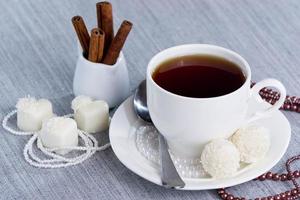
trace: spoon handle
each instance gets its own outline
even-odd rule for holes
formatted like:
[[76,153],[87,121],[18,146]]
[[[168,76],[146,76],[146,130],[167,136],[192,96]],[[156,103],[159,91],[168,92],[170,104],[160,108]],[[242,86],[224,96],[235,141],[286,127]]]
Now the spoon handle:
[[184,181],[181,178],[178,173],[170,156],[168,149],[168,145],[164,137],[160,132],[159,134],[159,150],[161,166],[161,173],[162,185],[168,188],[183,188],[185,185]]

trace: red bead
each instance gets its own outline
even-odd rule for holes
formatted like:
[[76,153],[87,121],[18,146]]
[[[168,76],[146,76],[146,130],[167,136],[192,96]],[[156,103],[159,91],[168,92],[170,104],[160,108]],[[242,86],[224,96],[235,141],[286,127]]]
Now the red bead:
[[226,199],[227,200],[233,200],[235,198],[231,195],[228,195]]
[[286,181],[287,179],[287,175],[286,174],[282,174],[281,176],[280,174],[280,180],[282,181]]
[[274,175],[273,173],[272,180],[276,181],[280,180],[280,176],[279,175],[275,173]]
[[264,181],[266,179],[266,175],[264,174],[258,177],[260,178],[257,178],[261,181]]
[[225,193],[225,190],[223,189],[219,189],[218,192],[219,196],[220,195]]
[[292,173],[288,173],[287,176],[287,180],[292,180],[293,178],[293,174]]
[[292,195],[295,196],[298,194],[298,190],[297,189],[293,189],[291,192]]
[[293,105],[292,108],[293,111],[297,111],[297,106],[295,105]]
[[267,197],[262,197],[261,200],[267,200]]
[[221,195],[221,198],[225,200],[226,200],[226,199],[228,195],[229,194],[225,193]]
[[291,196],[291,192],[290,191],[286,191],[285,193],[287,197],[290,197]]
[[274,197],[273,196],[269,196],[268,195],[267,200],[274,200]]
[[281,196],[277,194],[277,195],[274,196],[274,200],[280,200],[281,198]]
[[297,170],[293,172],[293,176],[296,178],[300,177],[300,172]]
[[266,179],[270,179],[268,180],[272,179],[273,174],[271,172],[267,172],[266,175]]
[[282,199],[286,198],[286,194],[283,192],[284,193],[280,193],[280,195]]
[[240,198],[236,197],[232,200],[240,200]]

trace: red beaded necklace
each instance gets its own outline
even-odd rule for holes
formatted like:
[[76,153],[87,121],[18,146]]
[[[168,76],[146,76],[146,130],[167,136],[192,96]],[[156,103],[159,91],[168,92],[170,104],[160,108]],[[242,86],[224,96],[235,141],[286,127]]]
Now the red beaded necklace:
[[[300,198],[300,189],[299,185],[296,180],[296,179],[300,177],[300,171],[297,170],[293,171],[291,169],[291,163],[299,159],[300,159],[300,155],[296,155],[298,156],[294,156],[287,160],[286,165],[287,173],[278,174],[276,173],[268,172],[254,179],[256,181],[272,180],[275,181],[292,181],[294,188],[285,192],[266,197],[254,198],[254,200],[294,200]],[[300,98],[293,96],[287,96],[283,106],[280,109],[292,111],[300,113]],[[260,91],[261,97],[266,101],[273,104],[279,99],[279,93],[270,89],[265,88]],[[217,191],[220,198],[224,200],[247,200],[243,197],[236,197],[225,190],[225,187]],[[252,87],[255,83],[252,83],[251,86]]]

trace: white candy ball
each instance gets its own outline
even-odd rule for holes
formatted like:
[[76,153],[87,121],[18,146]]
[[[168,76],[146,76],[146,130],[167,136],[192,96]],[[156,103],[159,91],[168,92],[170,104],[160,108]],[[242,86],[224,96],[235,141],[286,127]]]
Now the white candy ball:
[[201,160],[204,170],[214,178],[224,178],[232,176],[236,173],[240,166],[240,155],[237,149],[234,144],[227,140],[223,139],[217,139],[212,141],[205,146],[203,151],[201,155]]
[[242,161],[246,163],[252,163],[256,162],[264,157],[268,151],[270,146],[270,139],[269,132],[266,128],[262,127],[250,126],[251,127],[247,127],[239,129],[231,138],[231,140],[238,149],[240,153],[241,158],[241,162]]
[[82,106],[92,103],[93,101],[91,97],[81,95],[76,97],[72,100],[71,104],[71,108],[72,108],[74,112]]

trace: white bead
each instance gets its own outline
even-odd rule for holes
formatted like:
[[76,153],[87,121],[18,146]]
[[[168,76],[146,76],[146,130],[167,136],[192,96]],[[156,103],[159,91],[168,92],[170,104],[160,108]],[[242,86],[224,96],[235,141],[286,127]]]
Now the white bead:
[[[137,149],[141,154],[144,157],[148,160],[157,164],[160,165],[160,162],[158,148],[159,143],[158,138],[158,132],[154,126],[148,125],[140,125],[136,130],[136,145]],[[173,161],[176,168],[182,177],[187,178],[200,178],[207,177],[207,175],[203,168],[199,158],[195,159],[188,159],[179,157],[171,153],[171,157]]]
[[[82,141],[81,144],[84,146],[70,146],[66,147],[50,148],[44,147],[37,133],[31,132],[22,132],[14,129],[8,125],[8,121],[16,114],[17,114],[17,110],[13,110],[6,115],[3,120],[2,123],[3,128],[9,132],[16,135],[29,135],[33,134],[33,136],[29,139],[24,148],[23,153],[25,160],[31,165],[35,167],[42,168],[56,168],[72,166],[81,163],[93,155],[97,151],[101,151],[106,149],[110,147],[110,143],[105,144],[102,146],[98,146],[98,142],[95,137],[87,133],[77,130],[78,134]],[[84,153],[77,155],[73,157],[65,157],[52,152],[56,152],[58,150],[66,150],[64,149],[71,150],[80,151],[84,151]],[[45,160],[36,155],[35,151],[33,151],[33,146],[36,140],[37,146],[47,157]],[[68,114],[63,117],[72,117],[74,114]]]
[[[43,122],[42,129],[39,134],[39,136],[43,145],[48,148],[61,148],[65,147],[74,146],[73,147],[78,145],[78,132],[76,123],[73,119],[69,118],[61,117],[55,117],[50,119]],[[66,149],[64,150],[60,150],[54,151],[57,153],[63,155],[69,152],[71,150]]]
[[104,101],[95,101],[93,102],[79,107],[76,111],[74,115],[74,117],[76,121],[79,128],[80,129],[89,133],[94,133],[103,131],[107,129],[108,129],[109,123],[109,108],[108,104]]
[[53,116],[52,105],[50,101],[45,99],[41,99],[37,100],[34,98],[27,97],[29,98],[20,98],[16,106],[17,110],[17,124],[18,128],[24,131],[37,131],[41,129],[42,124],[43,120],[49,119]]

